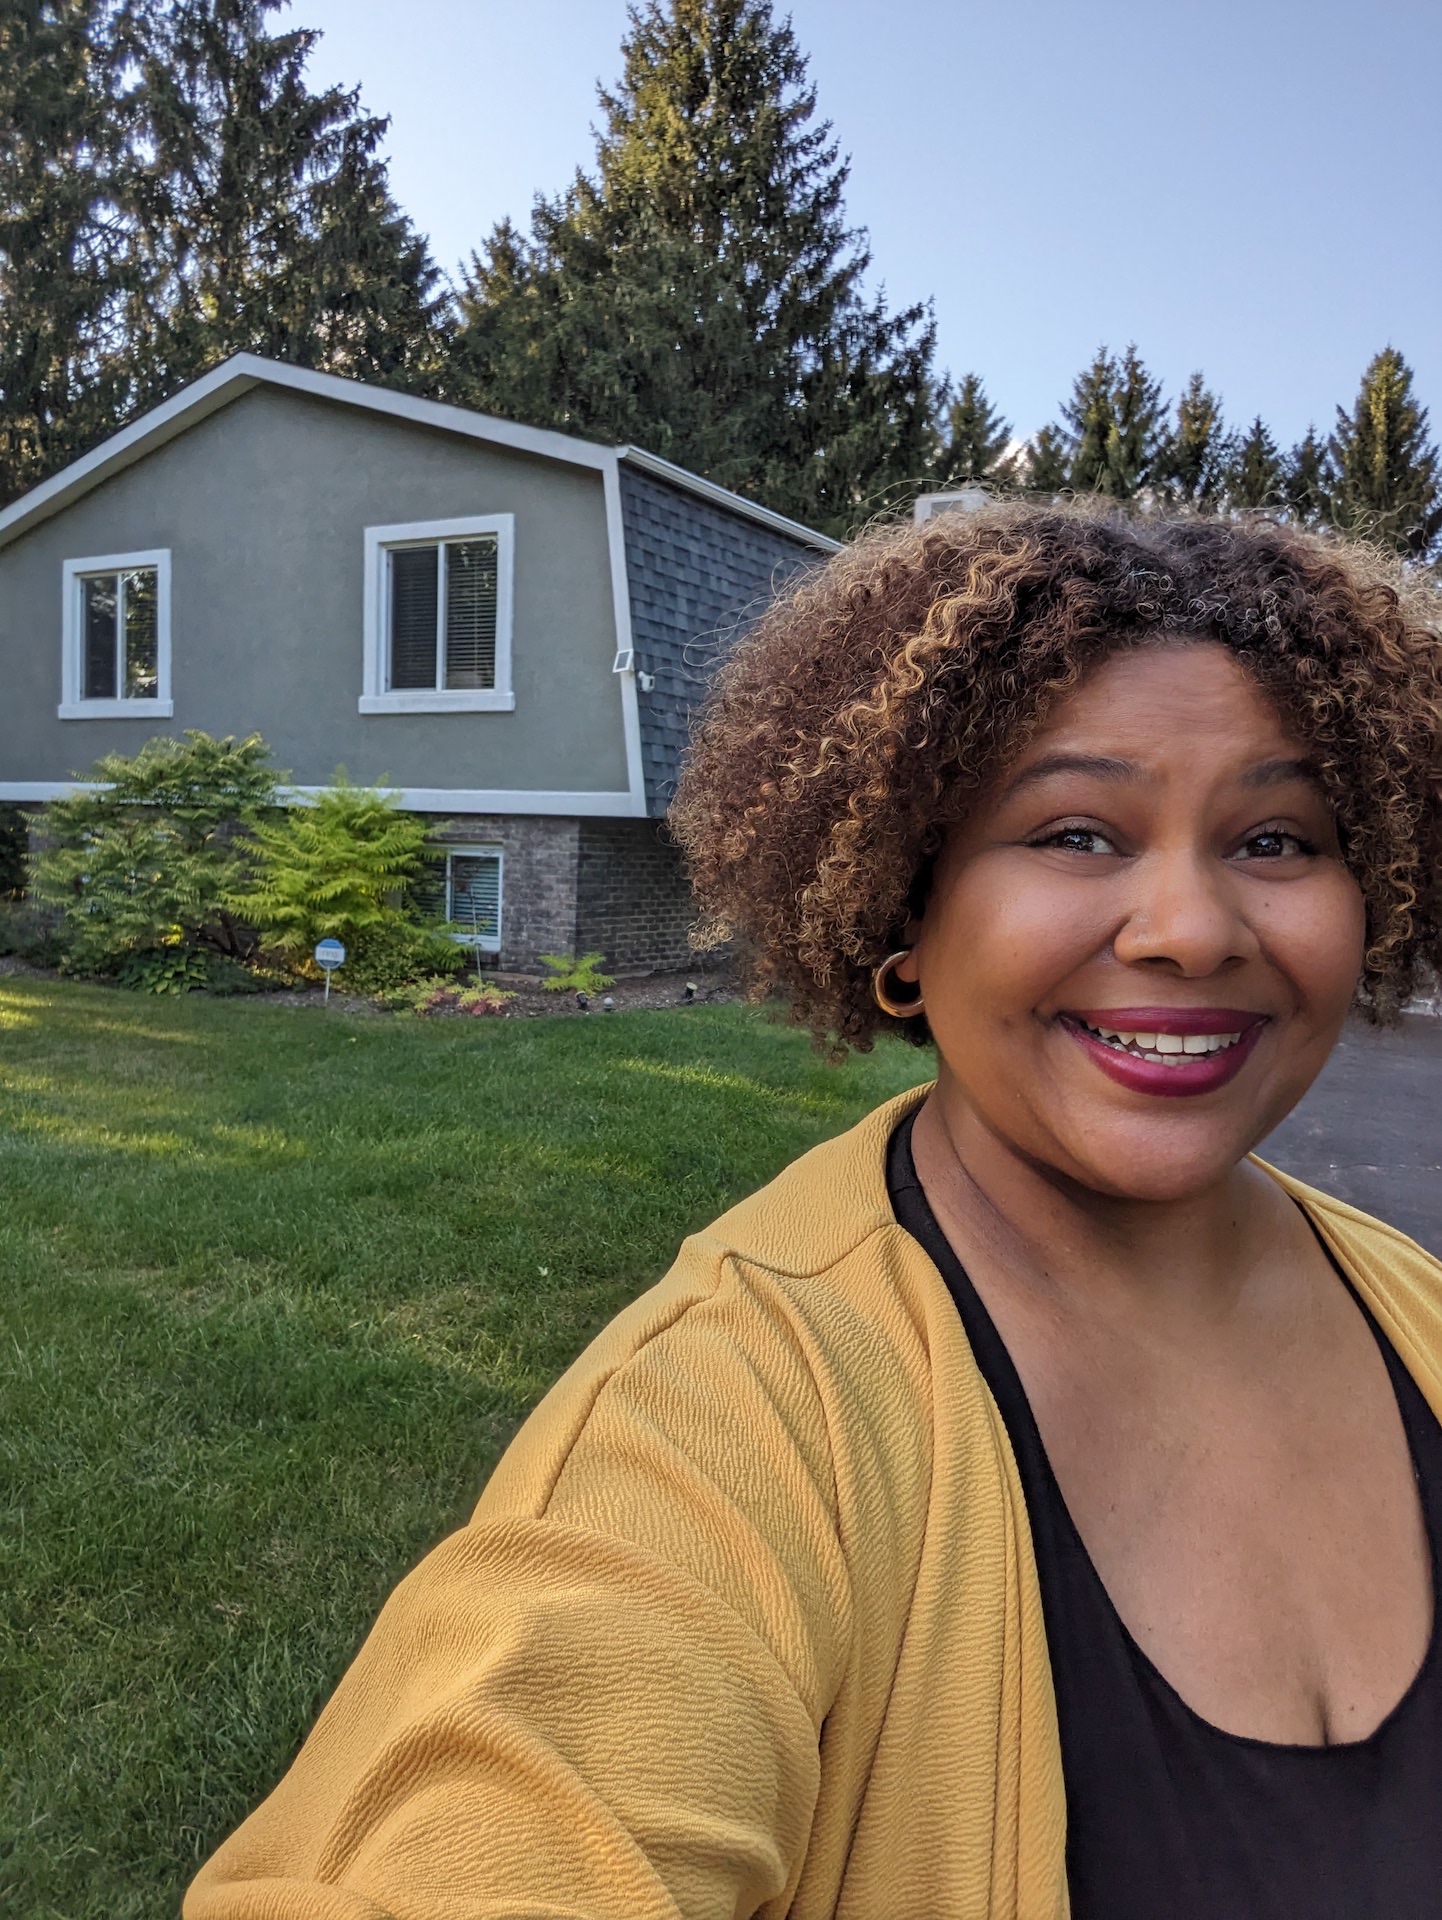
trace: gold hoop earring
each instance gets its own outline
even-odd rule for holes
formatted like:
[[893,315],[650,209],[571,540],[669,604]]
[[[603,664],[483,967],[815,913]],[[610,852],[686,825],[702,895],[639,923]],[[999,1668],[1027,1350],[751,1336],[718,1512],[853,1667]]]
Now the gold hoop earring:
[[897,1019],[907,1019],[924,1011],[924,1001],[919,988],[913,998],[903,1003],[894,1001],[888,997],[885,987],[888,975],[897,964],[909,956],[911,949],[902,949],[891,954],[874,969],[872,979],[872,993],[874,1001],[883,1012]]

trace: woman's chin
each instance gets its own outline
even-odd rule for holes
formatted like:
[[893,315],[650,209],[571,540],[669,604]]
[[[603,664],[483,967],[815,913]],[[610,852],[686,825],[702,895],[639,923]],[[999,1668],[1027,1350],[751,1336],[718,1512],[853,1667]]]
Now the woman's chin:
[[1185,1202],[1217,1189],[1246,1157],[1254,1134],[1230,1127],[1223,1129],[1149,1129],[1146,1138],[1137,1138],[1127,1129],[1118,1138],[1102,1127],[1077,1143],[1060,1168],[1071,1183],[1110,1199],[1156,1204]]

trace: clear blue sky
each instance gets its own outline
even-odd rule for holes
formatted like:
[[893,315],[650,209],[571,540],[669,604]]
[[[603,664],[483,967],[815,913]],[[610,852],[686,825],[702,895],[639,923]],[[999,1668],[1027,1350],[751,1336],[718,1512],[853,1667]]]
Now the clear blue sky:
[[[1021,434],[1046,421],[1097,344],[1136,342],[1171,394],[1199,366],[1238,423],[1260,411],[1285,443],[1353,397],[1364,362],[1389,340],[1405,353],[1442,430],[1442,4],[1437,0],[794,0],[789,10],[827,116],[852,164],[847,211],[870,235],[874,277],[895,304],[934,298],[943,367],[976,371]],[[555,193],[592,154],[596,80],[616,77],[625,0],[292,0],[289,22],[323,28],[312,79],[360,84],[368,107],[392,115],[389,145],[394,191],[450,269],[507,213],[523,220],[537,191]]]

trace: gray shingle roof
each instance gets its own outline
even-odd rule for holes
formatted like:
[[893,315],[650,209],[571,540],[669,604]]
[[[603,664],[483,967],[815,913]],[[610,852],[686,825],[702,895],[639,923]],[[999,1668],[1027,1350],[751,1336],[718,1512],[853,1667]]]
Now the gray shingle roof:
[[655,678],[654,689],[638,693],[642,758],[648,814],[662,816],[673,797],[692,712],[704,697],[717,666],[798,565],[816,564],[822,557],[815,547],[727,511],[622,460],[619,473],[636,669]]

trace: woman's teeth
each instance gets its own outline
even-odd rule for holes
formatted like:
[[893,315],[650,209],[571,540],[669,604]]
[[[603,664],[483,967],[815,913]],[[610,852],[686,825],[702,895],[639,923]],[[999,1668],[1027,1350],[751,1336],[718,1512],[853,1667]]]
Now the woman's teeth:
[[1213,1034],[1177,1034],[1161,1032],[1133,1033],[1091,1026],[1084,1022],[1079,1022],[1085,1031],[1116,1049],[1153,1064],[1179,1066],[1186,1064],[1188,1059],[1221,1051],[1238,1043],[1242,1036],[1241,1032]]

